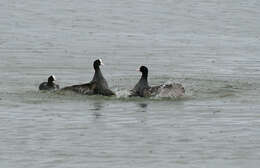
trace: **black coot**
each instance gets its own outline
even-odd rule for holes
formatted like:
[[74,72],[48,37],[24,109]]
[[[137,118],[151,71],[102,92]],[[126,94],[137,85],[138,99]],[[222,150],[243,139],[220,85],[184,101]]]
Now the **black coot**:
[[167,84],[156,86],[151,87],[148,83],[148,68],[144,66],[141,66],[139,70],[142,74],[141,78],[132,90],[130,90],[130,97],[134,96],[147,97],[153,96],[170,97],[179,97],[184,95],[185,91],[184,87],[180,84],[177,83]]
[[69,86],[62,89],[63,90],[68,90],[83,94],[91,95],[95,95],[97,94],[106,96],[110,96],[115,95],[115,93],[109,89],[106,79],[104,78],[100,69],[100,65],[103,65],[102,60],[100,59],[94,61],[93,65],[95,72],[95,73],[92,80],[88,83],[77,85]]
[[54,75],[52,75],[48,78],[48,82],[44,82],[39,85],[39,90],[58,90],[59,89],[59,85],[54,83],[54,82],[56,79]]

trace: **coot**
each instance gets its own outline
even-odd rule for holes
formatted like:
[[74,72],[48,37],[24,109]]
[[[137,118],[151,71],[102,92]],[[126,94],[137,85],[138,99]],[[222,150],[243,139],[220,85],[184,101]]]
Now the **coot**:
[[92,80],[88,83],[78,85],[74,85],[63,88],[62,90],[66,90],[75,91],[73,92],[89,95],[99,95],[110,96],[115,95],[115,93],[109,89],[106,79],[104,78],[100,69],[100,66],[105,64],[103,64],[101,59],[98,59],[94,61],[93,65],[95,72]]
[[148,68],[145,66],[141,66],[139,70],[142,74],[141,78],[132,90],[130,90],[130,97],[134,96],[147,97],[153,96],[168,97],[179,97],[184,95],[185,91],[184,87],[180,84],[176,83],[166,84],[155,86],[149,86],[148,81]]
[[54,75],[52,75],[48,78],[48,82],[44,82],[39,85],[39,90],[58,90],[59,89],[59,85],[54,83],[54,82],[56,79]]

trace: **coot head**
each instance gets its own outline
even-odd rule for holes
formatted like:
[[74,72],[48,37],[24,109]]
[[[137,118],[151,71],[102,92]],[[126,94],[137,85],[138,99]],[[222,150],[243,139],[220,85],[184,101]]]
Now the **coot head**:
[[147,76],[148,74],[148,68],[144,66],[141,66],[139,69],[140,73],[141,71],[143,76],[144,75]]
[[98,69],[100,65],[104,65],[101,59],[98,59],[94,61],[93,65],[94,69]]
[[51,75],[48,79],[48,83],[51,83],[56,80],[55,76],[53,75]]

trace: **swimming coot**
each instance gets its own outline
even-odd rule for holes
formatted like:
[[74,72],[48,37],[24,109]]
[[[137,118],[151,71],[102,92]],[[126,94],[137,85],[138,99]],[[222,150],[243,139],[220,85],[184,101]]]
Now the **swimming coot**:
[[66,90],[75,91],[73,92],[89,95],[99,95],[110,96],[115,95],[115,93],[109,89],[106,79],[104,78],[100,69],[100,66],[105,64],[103,64],[101,59],[98,59],[94,61],[93,65],[95,72],[92,80],[88,83],[78,85],[74,85],[63,88],[62,90]]
[[184,87],[180,84],[176,83],[166,84],[155,86],[149,86],[148,81],[148,68],[144,66],[141,66],[139,70],[142,74],[141,78],[132,90],[130,90],[130,97],[134,96],[147,97],[153,96],[168,97],[179,97],[184,95],[185,91]]
[[39,85],[39,90],[58,90],[59,89],[59,85],[54,83],[54,82],[56,79],[54,75],[52,75],[48,78],[48,82],[44,82]]

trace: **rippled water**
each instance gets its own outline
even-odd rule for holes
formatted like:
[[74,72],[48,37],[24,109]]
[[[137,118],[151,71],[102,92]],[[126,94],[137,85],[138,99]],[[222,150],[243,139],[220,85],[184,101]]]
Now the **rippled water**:
[[[245,1],[217,0],[210,1],[148,0],[71,1],[31,0],[26,1],[2,0],[0,4],[0,126],[0,167],[32,167],[36,168],[51,167],[152,167],[156,168],[160,167],[258,167],[260,158],[260,49],[259,30],[260,3],[256,0]],[[85,96],[74,94],[63,94],[38,92],[38,85],[53,73],[57,78],[57,82],[62,86],[87,82],[91,79],[93,74],[92,63],[96,58],[102,58],[105,64],[102,70],[111,88],[117,93],[117,97],[108,98],[100,96]],[[149,66],[149,81],[151,85],[161,84],[169,82],[181,82],[186,89],[186,96],[180,99],[161,99],[126,98],[127,90],[133,88],[141,74],[135,71],[141,64]]]

